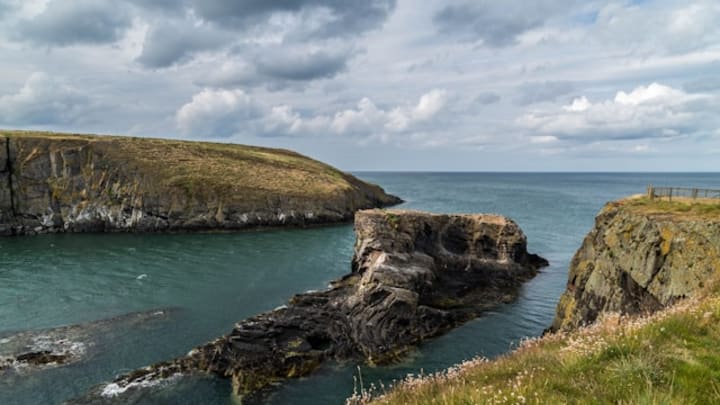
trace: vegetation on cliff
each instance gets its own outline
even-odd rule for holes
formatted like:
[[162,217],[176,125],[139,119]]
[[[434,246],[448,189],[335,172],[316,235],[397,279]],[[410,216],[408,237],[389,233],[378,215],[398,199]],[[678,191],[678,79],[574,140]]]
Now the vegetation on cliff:
[[631,404],[718,403],[720,399],[720,352],[717,348],[720,337],[720,289],[716,285],[691,298],[650,316],[623,317],[608,313],[592,326],[569,332],[558,333],[523,342],[517,350],[495,360],[476,359],[434,375],[410,377],[390,389],[378,388],[361,392],[348,400],[350,404],[376,403],[381,404],[519,404],[598,403]]
[[430,376],[409,377],[387,392],[385,388],[360,391],[348,403],[417,404],[439,404],[478,403],[501,404],[532,403],[720,403],[720,354],[717,350],[720,333],[720,206],[716,200],[653,200],[637,197],[607,204],[596,218],[596,226],[588,235],[571,263],[567,290],[560,300],[553,329],[559,332],[522,342],[517,350],[495,360],[476,359]]
[[385,193],[380,187],[369,184],[320,162],[290,151],[240,145],[155,139],[0,130],[0,234],[66,231],[132,230],[137,231],[209,229],[220,228],[233,229],[257,226],[338,222],[350,219],[355,210],[395,204],[401,200]]

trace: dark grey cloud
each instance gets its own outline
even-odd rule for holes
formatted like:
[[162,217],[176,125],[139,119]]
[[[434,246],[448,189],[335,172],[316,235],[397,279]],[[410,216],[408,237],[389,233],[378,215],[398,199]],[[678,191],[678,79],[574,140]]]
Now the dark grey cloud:
[[446,5],[434,15],[433,22],[440,33],[456,36],[463,40],[476,41],[481,40],[483,44],[492,47],[504,47],[516,44],[518,36],[529,30],[543,25],[548,18],[559,11],[563,11],[570,1],[566,0],[540,0],[531,2],[520,0],[495,1],[491,0],[481,0],[477,1]]
[[519,97],[515,100],[518,105],[527,105],[540,102],[557,100],[559,97],[567,95],[577,89],[574,83],[569,81],[546,81],[544,82],[532,82],[522,84],[519,88]]
[[[220,24],[233,29],[242,29],[264,23],[272,15],[276,13],[284,13],[300,14],[311,19],[313,15],[321,15],[323,19],[322,23],[299,34],[304,37],[340,37],[352,35],[376,28],[386,20],[388,16],[395,8],[396,0],[278,0],[271,1],[263,0],[248,0],[244,1],[224,0],[192,0],[192,8],[195,14],[202,19]],[[323,10],[330,12],[324,15],[317,12]]]
[[277,45],[279,46],[245,49],[238,53],[238,60],[223,66],[204,78],[197,81],[199,85],[224,88],[233,87],[247,87],[264,86],[270,90],[278,90],[298,85],[302,86],[304,82],[315,80],[331,78],[347,70],[349,60],[357,53],[354,49],[338,46],[332,47],[327,45],[325,49],[310,50],[299,47]]
[[188,6],[188,0],[125,0],[138,7],[146,10],[162,12],[164,14],[168,13],[173,14],[184,11]]
[[474,100],[473,100],[475,104],[486,105],[497,103],[502,98],[499,94],[492,92],[484,92],[476,96]]
[[136,61],[146,68],[163,68],[189,61],[197,52],[213,50],[221,48],[231,41],[231,36],[224,32],[205,27],[196,27],[189,21],[180,20],[176,21],[159,23],[149,30],[144,40],[142,52]]
[[15,39],[51,46],[65,46],[79,44],[95,44],[112,43],[121,38],[125,31],[131,24],[131,15],[125,6],[121,3],[104,0],[76,0],[72,1],[60,0],[52,0],[43,12],[31,19],[23,21],[16,25]]
[[297,54],[283,54],[269,53],[260,58],[257,62],[257,68],[260,74],[276,79],[287,80],[299,80],[301,81],[332,77],[346,69],[351,52],[347,51],[335,52],[334,51],[317,51],[305,52]]

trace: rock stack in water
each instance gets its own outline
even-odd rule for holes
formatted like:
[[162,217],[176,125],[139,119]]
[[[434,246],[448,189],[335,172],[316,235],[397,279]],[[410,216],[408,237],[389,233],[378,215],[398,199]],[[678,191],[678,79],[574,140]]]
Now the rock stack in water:
[[355,219],[357,238],[351,273],[333,282],[328,290],[295,295],[284,307],[239,322],[229,334],[193,350],[185,357],[139,370],[119,378],[109,386],[111,392],[125,392],[135,386],[142,387],[150,380],[193,371],[203,371],[232,379],[236,394],[247,393],[282,379],[301,376],[311,372],[325,359],[366,361],[375,364],[392,362],[422,340],[442,333],[480,314],[486,309],[516,297],[520,284],[534,276],[540,267],[547,265],[547,261],[526,251],[526,238],[516,223],[504,217],[492,215],[437,215],[419,212],[371,210],[358,212]]

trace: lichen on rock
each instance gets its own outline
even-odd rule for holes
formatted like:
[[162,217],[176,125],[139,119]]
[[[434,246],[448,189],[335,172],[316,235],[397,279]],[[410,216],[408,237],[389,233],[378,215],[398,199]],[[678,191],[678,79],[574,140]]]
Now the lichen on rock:
[[702,203],[684,202],[669,203],[648,201],[642,198],[632,198],[607,204],[596,218],[594,228],[585,238],[570,265],[567,288],[560,300],[551,330],[568,330],[594,322],[602,312],[618,312],[624,314],[649,313],[670,305],[699,291],[712,274],[720,271],[720,215],[713,213],[717,203],[708,202]]

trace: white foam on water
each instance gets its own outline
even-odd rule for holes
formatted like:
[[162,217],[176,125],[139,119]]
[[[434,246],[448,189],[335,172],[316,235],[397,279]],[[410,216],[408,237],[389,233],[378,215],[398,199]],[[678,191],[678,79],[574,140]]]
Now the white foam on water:
[[142,280],[148,277],[148,275],[146,274],[141,274],[135,278],[137,279],[135,280]]
[[182,373],[176,373],[166,378],[153,379],[156,375],[155,373],[151,373],[141,379],[127,383],[111,383],[106,385],[101,392],[101,397],[110,398],[119,396],[131,389],[138,388],[148,388],[173,382],[182,377]]
[[87,348],[86,343],[78,341],[73,341],[66,339],[53,339],[52,336],[44,335],[40,335],[33,337],[30,347],[32,351],[48,351],[55,355],[63,355],[76,357],[80,357],[86,352]]

